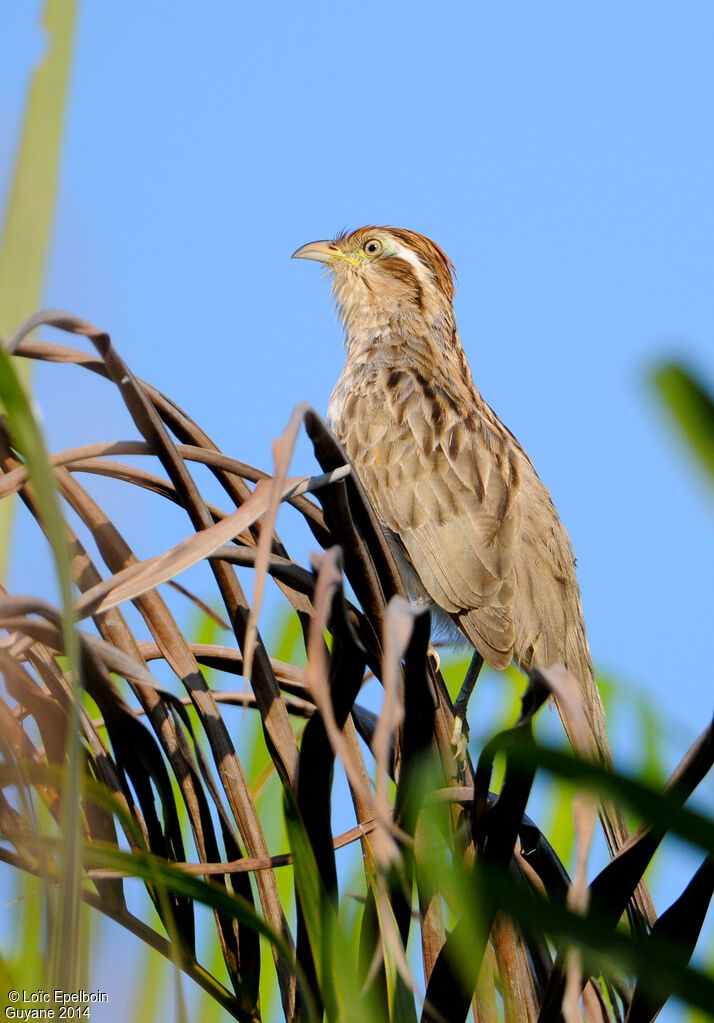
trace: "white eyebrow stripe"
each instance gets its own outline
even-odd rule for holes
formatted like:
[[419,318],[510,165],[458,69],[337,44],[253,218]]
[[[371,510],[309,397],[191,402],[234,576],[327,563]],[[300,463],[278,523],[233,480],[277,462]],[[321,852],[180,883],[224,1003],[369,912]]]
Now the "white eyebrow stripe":
[[393,254],[404,260],[414,267],[418,278],[422,281],[427,282],[432,279],[432,274],[413,250],[398,242],[390,239],[390,243],[394,246],[394,250]]

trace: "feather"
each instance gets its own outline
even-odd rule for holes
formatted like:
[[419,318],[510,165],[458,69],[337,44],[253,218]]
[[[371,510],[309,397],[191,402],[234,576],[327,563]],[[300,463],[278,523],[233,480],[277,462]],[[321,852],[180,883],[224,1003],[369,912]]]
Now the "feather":
[[[548,492],[519,443],[484,400],[474,384],[458,333],[453,310],[454,268],[445,253],[428,238],[404,229],[369,227],[339,237],[336,244],[348,258],[333,262],[333,288],[346,331],[347,361],[330,403],[330,420],[368,494],[404,569],[411,592],[432,602],[496,669],[514,662],[524,670],[561,663],[578,678],[591,739],[591,751],[608,764],[610,759],[602,704],[595,680],[584,624],[572,546]],[[613,852],[628,838],[623,818],[606,805],[602,810],[606,834]],[[643,914],[651,915],[651,903],[644,887],[637,895]],[[374,238],[378,241],[373,259],[362,246]]]

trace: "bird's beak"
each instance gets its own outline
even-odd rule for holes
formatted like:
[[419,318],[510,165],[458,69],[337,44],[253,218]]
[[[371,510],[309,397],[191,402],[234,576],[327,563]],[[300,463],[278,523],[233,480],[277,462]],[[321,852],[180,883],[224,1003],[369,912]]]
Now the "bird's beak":
[[317,261],[328,264],[332,262],[339,257],[340,253],[336,245],[332,242],[325,240],[320,240],[311,242],[297,249],[292,255],[292,259],[308,259]]
[[297,250],[292,254],[292,258],[309,259],[321,262],[327,266],[331,266],[338,261],[345,262],[358,267],[360,266],[360,260],[342,251],[333,241],[321,240],[308,243]]

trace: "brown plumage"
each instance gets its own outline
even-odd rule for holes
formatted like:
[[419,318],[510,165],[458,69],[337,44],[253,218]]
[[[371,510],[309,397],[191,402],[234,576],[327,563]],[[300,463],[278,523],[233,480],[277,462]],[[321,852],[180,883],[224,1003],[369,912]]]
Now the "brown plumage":
[[[329,403],[328,419],[348,455],[390,537],[412,593],[431,602],[442,625],[455,627],[493,667],[503,669],[513,661],[524,671],[561,662],[579,679],[594,754],[610,764],[602,703],[595,681],[583,618],[572,547],[549,494],[522,447],[481,396],[474,383],[457,330],[453,307],[454,267],[438,245],[416,232],[388,227],[366,227],[329,241],[310,243],[297,251],[294,256],[322,261],[331,272],[333,292],[346,335],[347,360]],[[607,808],[603,812],[607,840],[613,852],[629,837],[622,816]]]

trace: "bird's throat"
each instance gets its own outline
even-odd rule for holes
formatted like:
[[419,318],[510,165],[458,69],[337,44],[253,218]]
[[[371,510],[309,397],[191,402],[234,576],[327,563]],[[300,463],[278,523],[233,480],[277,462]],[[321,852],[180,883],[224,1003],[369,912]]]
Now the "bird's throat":
[[387,374],[404,372],[412,374],[419,379],[433,383],[448,392],[455,388],[475,394],[475,389],[452,314],[440,315],[429,322],[415,314],[405,317],[392,315],[386,322],[375,325],[364,324],[347,331],[345,343],[347,355],[344,367],[333,392],[328,409],[328,420],[339,436],[343,409],[349,395],[368,390]]

